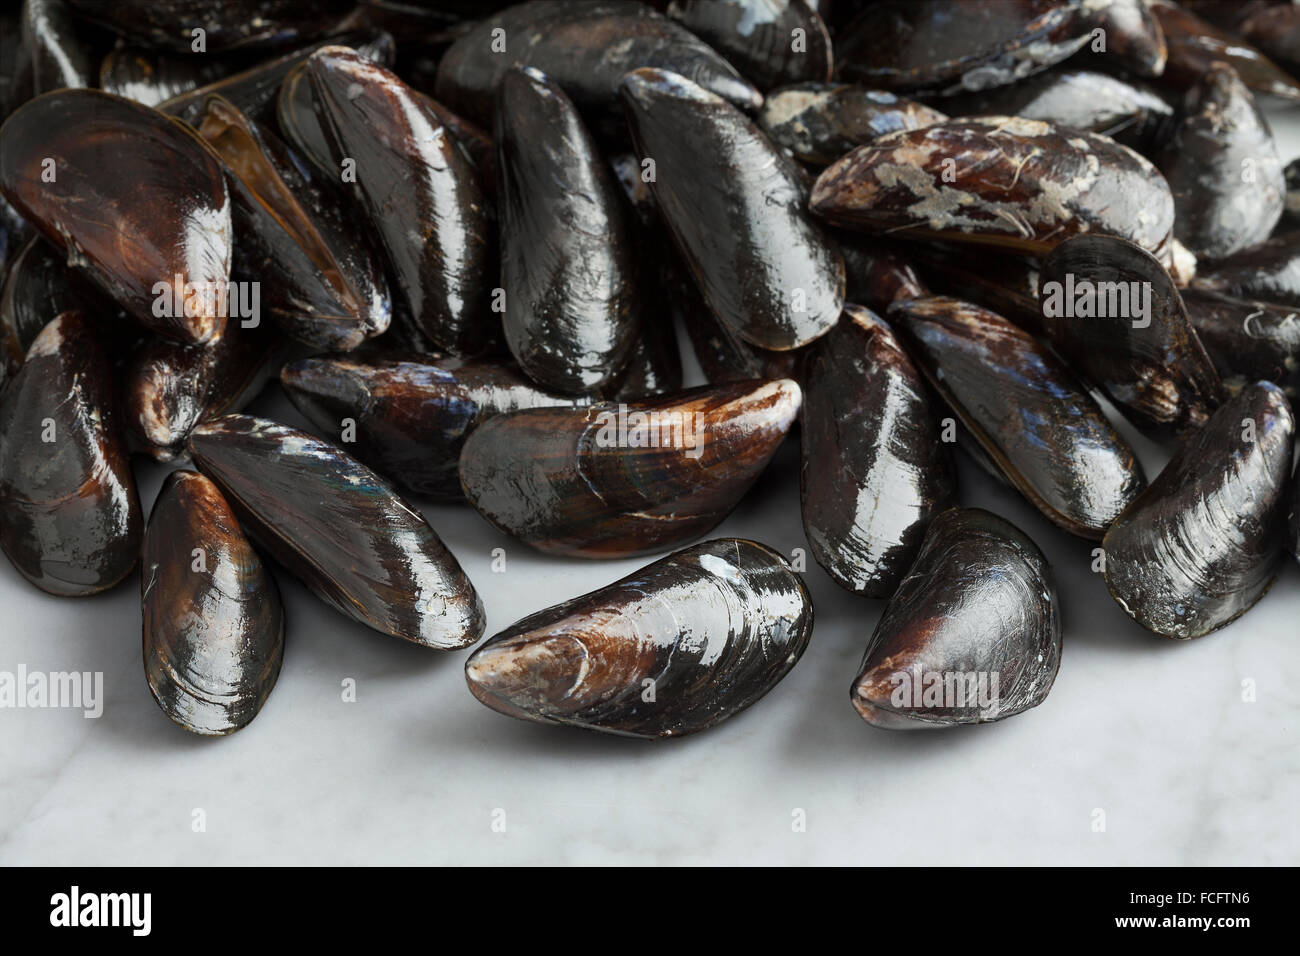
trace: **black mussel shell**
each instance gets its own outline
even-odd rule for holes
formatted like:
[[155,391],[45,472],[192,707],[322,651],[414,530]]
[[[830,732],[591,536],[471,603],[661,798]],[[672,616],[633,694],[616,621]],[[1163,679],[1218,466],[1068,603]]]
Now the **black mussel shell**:
[[1,194],[0,197],[0,280],[5,276],[9,264],[17,254],[19,250],[35,236],[35,230]]
[[87,90],[62,90],[36,98],[15,111],[0,129],[0,191],[51,242],[66,253],[70,265],[84,271],[146,327],[181,342],[205,342],[220,333],[225,321],[218,300],[228,281],[231,257],[231,210],[221,165],[192,131],[149,108],[109,94]]
[[843,259],[825,230],[806,215],[806,188],[799,167],[768,140],[755,122],[734,107],[679,75],[645,68],[628,74],[623,83],[623,95],[639,154],[654,161],[652,192],[670,233],[713,312],[739,336],[759,348],[783,350],[801,347],[829,330],[839,318],[844,296]]
[[217,81],[237,70],[240,61],[199,55],[168,54],[139,48],[122,47],[109,51],[99,67],[99,89],[149,106],[156,106],[200,87]]
[[732,510],[772,458],[798,414],[801,397],[799,386],[790,380],[740,382],[697,388],[637,403],[599,403],[579,408],[540,408],[504,414],[486,421],[470,434],[460,454],[460,478],[469,502],[496,527],[541,551],[571,556],[600,558],[646,554],[671,549],[710,531]]
[[633,221],[613,174],[569,99],[558,86],[534,70],[512,70],[500,81],[495,138],[498,150],[501,281],[505,299],[503,321],[505,341],[522,369],[541,386],[564,393],[588,394],[601,388],[623,369],[641,320],[640,308],[644,293],[640,287]]
[[1182,297],[1196,334],[1218,370],[1227,393],[1233,395],[1257,381],[1270,381],[1282,388],[1293,406],[1300,401],[1300,314],[1295,307],[1235,298],[1219,293],[1192,288],[1182,290]]
[[1086,380],[1102,388],[1110,399],[1140,427],[1159,437],[1203,424],[1224,396],[1218,372],[1193,329],[1181,298],[1167,272],[1153,256],[1129,242],[1108,236],[1079,235],[1062,242],[1042,263],[1039,293],[1043,332],[1054,348]]
[[891,320],[908,338],[912,353],[930,381],[1011,484],[1052,521],[1069,532],[1088,538],[1100,539],[1113,520],[1145,486],[1144,474],[1129,445],[1110,423],[1082,383],[1051,352],[1009,321],[980,307],[954,299],[933,297],[899,302],[891,311]]
[[723,58],[686,29],[643,4],[629,0],[586,2],[579,0],[540,0],[516,5],[480,22],[449,49],[439,64],[435,96],[458,113],[487,127],[492,122],[496,90],[507,71],[516,66],[530,66],[549,76],[585,112],[606,117],[617,117],[620,82],[626,73],[646,66],[682,73],[707,90],[743,109],[758,109],[762,96]]
[[197,467],[216,483],[252,537],[324,602],[349,617],[376,630],[429,648],[454,649],[471,645],[483,634],[484,616],[481,600],[456,560],[420,514],[400,498],[388,482],[332,444],[274,422],[242,415],[229,415],[199,425],[190,436],[190,453]]
[[432,497],[458,499],[463,496],[457,463],[464,440],[475,428],[495,415],[527,408],[580,405],[585,400],[549,393],[539,388],[518,371],[493,360],[357,354],[306,358],[284,366],[279,377],[288,397],[319,431],[379,472],[413,492]]
[[1292,220],[1300,219],[1300,159],[1294,159],[1284,169],[1284,177],[1286,185],[1285,214]]
[[828,165],[858,146],[872,142],[880,136],[903,130],[915,130],[946,119],[947,115],[929,106],[884,91],[848,84],[805,83],[774,89],[766,98],[757,119],[773,142],[791,152],[796,159],[812,165]]
[[846,265],[846,297],[850,302],[862,304],[878,312],[885,312],[897,301],[929,295],[929,292],[909,260],[898,254],[884,243],[859,234],[842,233],[837,236]]
[[920,548],[920,553],[878,622],[851,690],[852,703],[866,722],[885,729],[929,729],[1002,720],[1038,706],[1046,699],[1059,669],[1062,647],[1062,625],[1055,585],[1049,564],[1035,542],[1005,519],[980,509],[950,509],[933,520]]
[[930,3],[911,0],[878,0],[866,6],[860,15],[835,37],[838,74],[844,79],[883,89],[951,93],[976,90],[1012,83],[1057,63],[1080,49],[1090,37],[1078,4],[1062,0],[999,0],[995,2]]
[[22,40],[31,59],[34,95],[65,88],[94,88],[97,73],[98,53],[95,42],[88,36],[84,26],[73,18],[63,0],[23,0]]
[[670,308],[664,308],[663,313],[652,314],[642,309],[641,321],[622,371],[600,391],[600,397],[616,401],[633,401],[680,390],[684,381],[680,350]]
[[147,47],[180,52],[197,52],[200,31],[204,51],[215,53],[226,50],[276,47],[312,39],[336,28],[354,5],[353,0],[223,0],[219,4],[206,0],[115,0],[109,4],[101,0],[66,0],[78,14],[111,30],[133,42]]
[[801,490],[803,522],[813,556],[842,587],[869,597],[889,598],[916,556],[926,528],[934,516],[950,506],[955,484],[948,447],[941,441],[938,419],[932,412],[924,381],[885,322],[868,310],[850,304],[836,329],[812,346],[806,366],[801,436],[802,448]]
[[1300,70],[1300,9],[1294,3],[1258,4],[1242,5],[1250,8],[1235,29],[1236,33],[1258,48],[1262,53],[1284,68],[1294,77]]
[[487,207],[475,168],[422,97],[386,70],[353,53],[330,48],[316,53],[308,62],[308,71],[334,153],[355,159],[357,180],[353,188],[386,249],[392,275],[418,327],[437,347],[464,354],[480,351],[494,336],[494,317],[489,310],[489,294],[495,284],[490,268],[494,260]]
[[1168,56],[1163,79],[1176,87],[1184,89],[1194,84],[1216,63],[1225,63],[1234,68],[1246,85],[1254,91],[1289,99],[1300,99],[1300,83],[1288,75],[1260,51],[1241,39],[1211,25],[1180,5],[1162,0],[1151,0],[1149,6],[1161,27],[1167,42]]
[[1225,259],[1199,269],[1191,284],[1197,288],[1226,294],[1241,298],[1252,299],[1300,307],[1300,232],[1288,232],[1276,236]]
[[822,173],[811,192],[810,209],[836,225],[873,232],[974,242],[1041,256],[1075,233],[1090,232],[1126,237],[1166,261],[1174,222],[1174,204],[1168,186],[1156,168],[1136,153],[1107,138],[1038,121],[1009,117],[979,117],[944,121],[919,130],[891,134],[846,155]]
[[1033,257],[1004,254],[996,249],[980,250],[965,244],[927,243],[911,243],[905,249],[909,261],[914,265],[922,281],[937,293],[975,303],[1010,320],[1035,335],[1041,332],[1042,319],[1038,296],[1040,260]]
[[143,540],[141,590],[144,671],[151,692],[166,716],[184,729],[199,735],[227,735],[248,725],[258,714],[274,687],[281,668],[284,645],[283,613],[277,585],[243,534],[230,507],[212,482],[191,470],[169,474],[155,502]]
[[832,76],[833,58],[831,38],[813,3],[798,0],[672,0],[666,13],[719,52],[762,91],[779,85],[803,81],[827,82]]
[[1106,584],[1119,605],[1144,628],[1168,638],[1187,639],[1203,636],[1233,621],[1257,602],[1273,581],[1283,557],[1294,421],[1286,396],[1273,384],[1262,382],[1246,388],[1224,404],[1200,430],[1189,434],[1171,461],[1144,492],[1117,518],[1103,540]]
[[524,618],[477,649],[466,663],[466,681],[475,698],[494,710],[521,719],[649,739],[683,736],[705,730],[745,709],[770,691],[794,666],[810,641],[814,607],[804,585],[779,554],[756,542],[724,538],[701,543],[661,559],[608,586]]
[[[1160,77],[1164,72],[1168,57],[1168,47],[1163,30],[1146,0],[1104,0],[1100,5],[1090,4],[1084,7],[1090,11],[1089,26],[1092,31],[1100,29],[1105,42],[1105,49],[1095,51],[1115,58],[1123,69],[1130,73],[1144,77]],[[1088,47],[1094,48],[1097,35],[1093,32]]]
[[0,545],[21,574],[41,589],[63,597],[98,593],[119,583],[135,566],[139,555],[142,515],[127,451],[117,431],[110,362],[94,324],[77,312],[66,312],[53,319],[33,341],[22,366],[0,399]]

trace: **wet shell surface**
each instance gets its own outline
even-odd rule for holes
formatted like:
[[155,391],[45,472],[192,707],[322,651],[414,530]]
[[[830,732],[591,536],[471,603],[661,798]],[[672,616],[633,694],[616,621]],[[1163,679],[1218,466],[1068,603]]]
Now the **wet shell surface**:
[[831,37],[816,8],[817,4],[801,0],[674,0],[668,6],[668,14],[719,52],[762,91],[778,85],[801,81],[829,81],[834,67]]
[[1217,368],[1226,392],[1233,395],[1260,380],[1270,381],[1282,388],[1294,408],[1300,400],[1300,311],[1293,307],[1238,298],[1195,288],[1182,289],[1182,298],[1197,336]]

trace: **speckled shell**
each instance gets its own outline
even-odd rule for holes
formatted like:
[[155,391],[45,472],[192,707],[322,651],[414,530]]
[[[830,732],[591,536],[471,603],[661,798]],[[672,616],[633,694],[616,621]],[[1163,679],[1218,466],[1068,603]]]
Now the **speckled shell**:
[[1219,293],[1189,287],[1181,292],[1193,328],[1217,369],[1228,394],[1236,395],[1242,388],[1261,380],[1271,381],[1283,389],[1293,407],[1300,401],[1300,313],[1293,307],[1236,298]]
[[748,707],[770,691],[793,667],[808,644],[813,624],[812,602],[800,579],[779,554],[756,542],[725,538],[702,543],[659,560],[609,586],[529,616],[487,641],[466,662],[466,679],[473,696],[495,711],[521,719],[647,739],[678,737],[708,729]]

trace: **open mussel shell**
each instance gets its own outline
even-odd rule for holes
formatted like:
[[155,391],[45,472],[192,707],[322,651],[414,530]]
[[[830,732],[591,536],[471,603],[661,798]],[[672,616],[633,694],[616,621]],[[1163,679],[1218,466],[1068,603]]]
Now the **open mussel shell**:
[[63,90],[41,96],[21,106],[0,128],[0,191],[47,239],[67,254],[69,263],[84,271],[146,327],[178,341],[200,343],[215,337],[225,324],[218,304],[229,277],[231,254],[231,210],[221,165],[192,131],[151,109],[116,96],[89,90]]
[[628,74],[623,80],[623,96],[639,155],[654,161],[653,195],[669,231],[712,311],[738,335],[759,348],[785,350],[801,347],[829,330],[839,318],[844,296],[843,260],[826,231],[806,214],[806,190],[800,168],[769,141],[755,122],[725,101],[677,74],[644,68]]
[[218,486],[246,529],[266,552],[296,575],[313,593],[340,612],[376,630],[427,647],[452,650],[474,643],[482,634],[485,620],[481,601],[460,566],[419,512],[399,497],[388,482],[332,444],[274,422],[242,415],[229,415],[199,425],[190,437],[190,453],[197,467]]
[[1118,517],[1103,540],[1105,579],[1112,596],[1137,623],[1158,635],[1179,639],[1197,638],[1228,624],[1254,605],[1273,582],[1283,556],[1294,427],[1292,411],[1281,389],[1263,381],[1245,389],[1224,404],[1202,428],[1191,433],[1151,486]]
[[545,388],[580,395],[598,390],[619,372],[628,357],[640,320],[640,302],[645,295],[638,281],[638,257],[631,218],[611,168],[600,153],[570,100],[559,87],[535,70],[512,70],[501,80],[495,139],[498,148],[501,285],[505,293],[504,336],[512,354],[526,373]]
[[797,160],[813,165],[828,165],[858,146],[893,132],[918,129],[946,119],[946,115],[931,107],[884,91],[848,84],[832,84],[811,82],[782,87],[770,92],[757,119],[773,142],[791,152]]
[[883,89],[945,93],[979,90],[1014,82],[1065,59],[1085,45],[1089,34],[1078,4],[1062,0],[998,0],[994,2],[933,3],[910,0],[879,0],[870,4],[835,37],[838,74],[844,79]]
[[926,376],[1007,479],[1048,518],[1070,533],[1099,540],[1114,519],[1146,485],[1142,470],[1131,449],[1072,372],[1033,337],[1000,316],[967,302],[940,297],[901,301],[890,311],[891,320],[904,334]]
[[608,586],[527,617],[484,643],[466,662],[466,681],[475,698],[494,710],[521,719],[647,739],[678,737],[705,730],[745,709],[770,691],[795,665],[809,642],[813,625],[813,604],[802,582],[777,552],[749,540],[723,538],[698,544],[661,559]]
[[33,341],[23,364],[0,399],[0,545],[21,574],[38,587],[57,596],[81,596],[105,590],[120,582],[137,564],[143,518],[127,451],[117,431],[110,360],[93,323],[78,312],[66,312],[53,319]]
[[356,191],[386,250],[393,277],[418,327],[437,347],[462,354],[480,351],[494,335],[494,317],[489,310],[489,291],[493,286],[490,226],[484,196],[473,165],[423,99],[390,72],[349,51],[329,47],[312,56],[307,68],[333,150],[356,161]]
[[1203,424],[1222,399],[1222,388],[1218,372],[1194,331],[1181,298],[1168,273],[1153,256],[1129,242],[1108,236],[1079,235],[1062,242],[1042,263],[1039,294],[1043,332],[1057,352],[1085,379],[1100,387],[1134,423],[1156,435],[1166,435]]
[[841,586],[869,597],[890,597],[915,557],[926,529],[933,516],[950,506],[955,484],[950,456],[929,403],[924,381],[885,322],[865,309],[849,304],[838,326],[813,346],[806,367],[801,435],[802,447],[801,493],[803,521],[813,556]]
[[1009,117],[977,117],[941,122],[919,130],[891,134],[851,152],[821,173],[811,193],[810,209],[836,225],[879,233],[975,242],[1042,256],[1071,235],[1088,231],[1127,238],[1163,258],[1167,255],[1174,221],[1174,201],[1162,176],[1147,160],[1110,139],[1038,121]]
[[762,96],[725,59],[686,29],[643,4],[629,0],[603,0],[594,3],[577,0],[542,0],[518,4],[482,21],[452,45],[439,63],[435,96],[457,113],[488,127],[492,121],[497,87],[508,70],[517,66],[533,67],[553,79],[584,112],[596,117],[617,118],[620,81],[627,72],[648,66],[689,75],[696,84],[743,109],[758,109]]
[[152,694],[167,717],[186,730],[199,735],[226,735],[247,726],[261,709],[275,685],[283,660],[284,626],[280,596],[274,580],[242,532],[232,511],[213,482],[192,471],[177,471],[168,476],[153,507],[143,540],[141,590],[144,672]]
[[1180,5],[1162,0],[1150,0],[1149,7],[1160,25],[1166,39],[1168,55],[1162,79],[1179,88],[1186,88],[1194,84],[1216,63],[1225,63],[1235,69],[1247,86],[1255,91],[1293,100],[1300,99],[1300,84],[1250,44],[1204,21]]
[[477,426],[496,415],[526,408],[580,405],[584,400],[546,392],[516,370],[492,360],[357,354],[307,358],[286,365],[279,374],[282,385],[295,406],[321,431],[371,467],[415,493],[440,498],[462,498],[457,461],[465,439]]
[[885,729],[928,729],[1001,720],[1034,708],[1046,699],[1059,669],[1062,647],[1062,626],[1055,585],[1049,564],[1035,542],[1005,519],[980,509],[951,509],[937,516],[930,525],[916,559],[877,624],[850,694],[854,706],[866,722]]
[[354,6],[352,0],[222,0],[221,4],[206,0],[117,0],[109,4],[101,0],[67,0],[78,14],[140,45],[178,52],[192,52],[196,40],[195,29],[201,30],[205,48],[208,52],[274,47],[310,39],[334,29]]
[[666,550],[705,534],[732,510],[772,458],[798,414],[801,397],[799,386],[790,380],[740,382],[698,388],[635,403],[599,403],[579,408],[537,408],[490,418],[469,435],[460,455],[460,478],[469,502],[496,527],[545,552],[584,557],[632,556]]
[[833,53],[830,34],[816,9],[816,3],[798,0],[674,0],[668,6],[667,14],[721,53],[761,90],[768,90],[778,85],[804,81],[826,82],[832,77]]
[[1191,284],[1197,288],[1238,297],[1300,307],[1300,232],[1286,232],[1239,252],[1232,256],[1199,269]]
[[1282,388],[1294,407],[1300,400],[1300,312],[1295,307],[1235,298],[1224,294],[1189,287],[1181,293],[1192,326],[1219,373],[1227,393],[1235,395],[1245,387],[1262,380],[1270,381]]

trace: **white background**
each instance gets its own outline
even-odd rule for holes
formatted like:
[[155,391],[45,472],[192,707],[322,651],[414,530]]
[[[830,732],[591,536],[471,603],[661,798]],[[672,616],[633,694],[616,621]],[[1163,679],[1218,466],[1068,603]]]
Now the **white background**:
[[[40,593],[0,559],[0,669],[103,671],[106,701],[99,720],[66,710],[0,710],[0,864],[844,863],[857,864],[1296,864],[1300,859],[1295,809],[1300,803],[1300,566],[1290,559],[1270,593],[1238,623],[1185,644],[1155,638],[1127,619],[1089,568],[1091,543],[1065,535],[959,455],[961,504],[987,507],[1017,523],[1039,543],[1055,567],[1063,610],[1066,646],[1056,686],[1041,707],[998,724],[928,733],[888,732],[866,725],[849,704],[849,687],[883,604],[841,591],[812,561],[806,575],[817,613],[812,644],[792,674],[750,710],[699,736],[661,743],[627,740],[511,720],[478,704],[464,686],[465,652],[439,653],[379,635],[331,611],[279,571],[288,631],[284,670],[264,710],[249,728],[222,740],[193,737],[166,720],[147,690],[141,664],[138,573],[108,595],[60,600]],[[460,560],[485,600],[489,636],[533,611],[610,583],[652,559],[593,562],[543,557],[497,533],[467,507],[425,507],[424,513]],[[799,512],[797,440],[791,440],[738,510],[710,536],[750,536],[787,553],[806,546]],[[301,426],[303,421],[273,385],[250,410]],[[1300,154],[1300,120],[1272,114],[1284,162]],[[148,511],[165,471],[140,464],[141,495]],[[1127,430],[1152,476],[1167,456]],[[491,572],[491,551],[506,548],[507,573]],[[342,702],[341,681],[357,680],[357,702]],[[1258,702],[1242,702],[1242,681],[1256,682]],[[206,832],[193,832],[194,810],[204,810]],[[795,809],[806,814],[806,832],[792,830]],[[494,811],[504,811],[505,832],[493,831]],[[1095,810],[1105,813],[1105,832],[1094,832]]]

